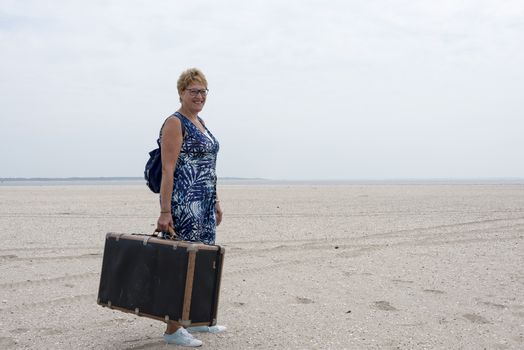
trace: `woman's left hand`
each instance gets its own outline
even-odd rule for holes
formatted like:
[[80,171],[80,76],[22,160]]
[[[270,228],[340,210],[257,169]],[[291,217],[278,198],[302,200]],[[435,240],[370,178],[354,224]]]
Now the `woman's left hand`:
[[217,226],[220,225],[221,221],[222,221],[222,217],[223,213],[219,202],[216,202],[215,205],[216,223]]

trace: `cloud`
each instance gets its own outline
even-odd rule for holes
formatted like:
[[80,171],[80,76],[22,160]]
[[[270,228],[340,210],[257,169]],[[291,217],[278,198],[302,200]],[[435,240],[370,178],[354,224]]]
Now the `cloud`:
[[[0,155],[0,162],[27,157],[31,160],[0,176],[31,176],[140,175],[144,155],[152,147],[162,119],[177,108],[176,79],[183,69],[193,66],[201,67],[208,76],[211,92],[203,116],[223,143],[218,172],[223,176],[311,178],[417,176],[488,176],[493,175],[524,176],[524,168],[500,165],[500,159],[518,158],[524,146],[515,130],[522,130],[521,82],[523,78],[524,5],[519,1],[378,1],[358,2],[336,1],[163,1],[82,1],[13,1],[6,3],[0,17],[0,48],[2,56],[0,99],[3,107]],[[458,173],[455,166],[468,156],[473,163]],[[16,144],[22,134],[30,139],[15,151],[7,145]]]

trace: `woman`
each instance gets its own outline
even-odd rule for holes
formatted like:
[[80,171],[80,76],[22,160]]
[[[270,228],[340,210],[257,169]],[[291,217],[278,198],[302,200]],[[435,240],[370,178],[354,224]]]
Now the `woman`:
[[[222,221],[222,212],[216,192],[216,176],[215,172],[216,158],[219,148],[218,142],[208,129],[198,115],[205,105],[208,90],[206,78],[200,70],[193,68],[183,72],[178,79],[177,87],[180,98],[181,106],[175,114],[167,119],[160,133],[162,166],[162,178],[160,190],[161,211],[157,223],[157,230],[167,232],[171,226],[179,238],[183,240],[200,242],[207,244],[215,244],[216,227]],[[225,327],[221,326],[184,328],[177,322],[169,321],[164,337],[166,342],[185,346],[201,346],[202,342],[194,338],[190,332],[209,332],[216,333],[224,331]]]

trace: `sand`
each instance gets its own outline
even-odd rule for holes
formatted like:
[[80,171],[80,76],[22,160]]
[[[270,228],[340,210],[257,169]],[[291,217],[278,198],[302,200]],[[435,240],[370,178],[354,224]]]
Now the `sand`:
[[[219,323],[228,326],[227,333],[199,335],[205,349],[524,349],[524,185],[275,185],[219,185],[225,221],[218,229],[217,243],[227,247],[219,311]],[[160,349],[179,348],[162,342],[164,323],[100,307],[96,303],[105,232],[148,233],[153,232],[158,212],[158,199],[142,185],[77,185],[73,186],[0,186],[0,349]]]

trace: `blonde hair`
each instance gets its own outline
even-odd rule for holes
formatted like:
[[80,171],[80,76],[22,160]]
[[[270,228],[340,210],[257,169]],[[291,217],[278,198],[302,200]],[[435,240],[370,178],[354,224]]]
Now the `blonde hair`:
[[207,88],[207,81],[204,74],[200,70],[196,68],[191,68],[182,72],[177,82],[177,89],[180,96],[184,90],[191,84],[196,81],[202,84]]

